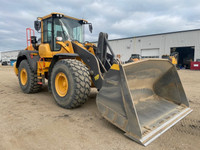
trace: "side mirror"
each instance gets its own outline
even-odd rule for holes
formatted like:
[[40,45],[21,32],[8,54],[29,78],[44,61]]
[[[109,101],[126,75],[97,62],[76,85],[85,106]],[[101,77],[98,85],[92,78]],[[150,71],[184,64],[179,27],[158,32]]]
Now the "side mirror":
[[92,33],[93,28],[91,22],[89,25],[89,31]]
[[34,22],[34,27],[36,31],[39,31],[41,28],[41,22],[37,20],[35,21]]

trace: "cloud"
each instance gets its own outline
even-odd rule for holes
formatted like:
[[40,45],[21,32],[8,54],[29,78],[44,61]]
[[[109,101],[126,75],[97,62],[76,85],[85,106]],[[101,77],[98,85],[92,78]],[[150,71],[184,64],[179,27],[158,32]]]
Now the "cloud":
[[11,31],[7,30],[0,29],[0,34],[8,34],[13,33]]
[[85,28],[86,34],[86,40],[91,41],[97,41],[99,32],[107,32],[109,35],[109,39],[113,39],[120,38],[143,35],[160,33],[184,30],[187,30],[199,28],[200,24],[200,20],[199,16],[200,12],[200,4],[198,0],[177,0],[145,0],[141,1],[135,0],[112,0],[108,1],[104,0],[56,0],[58,1],[52,0],[20,0],[16,1],[12,0],[7,1],[3,0],[0,0],[0,51],[19,49],[24,49],[26,45],[25,29],[29,27],[33,28],[33,23],[37,17],[46,15],[52,12],[60,12],[73,17],[86,19],[93,24],[94,29],[92,34],[88,31],[88,27]]
[[135,13],[134,13],[130,16],[117,22],[113,23],[112,28],[114,30],[119,34],[123,34],[131,36],[136,36],[144,34],[150,34],[158,32],[164,32],[181,29],[179,28],[185,24],[185,22],[181,17],[177,16],[163,15],[157,16],[156,14],[150,13],[141,12],[137,12]]

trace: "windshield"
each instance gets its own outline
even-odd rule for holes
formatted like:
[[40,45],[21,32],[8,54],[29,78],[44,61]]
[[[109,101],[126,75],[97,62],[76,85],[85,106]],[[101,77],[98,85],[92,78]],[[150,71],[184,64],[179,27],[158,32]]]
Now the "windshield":
[[85,42],[84,41],[84,33],[83,35],[84,31],[83,27],[79,22],[79,20],[75,20],[68,18],[62,17],[64,18],[59,19],[59,21],[63,31],[63,40],[76,40],[80,42],[81,43]]

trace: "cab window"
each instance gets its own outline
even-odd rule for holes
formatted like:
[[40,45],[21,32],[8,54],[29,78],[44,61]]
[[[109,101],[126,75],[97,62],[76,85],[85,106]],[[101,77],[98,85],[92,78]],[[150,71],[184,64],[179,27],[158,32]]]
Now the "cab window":
[[48,19],[43,20],[43,43],[49,43],[51,46],[52,36],[52,19],[50,18]]

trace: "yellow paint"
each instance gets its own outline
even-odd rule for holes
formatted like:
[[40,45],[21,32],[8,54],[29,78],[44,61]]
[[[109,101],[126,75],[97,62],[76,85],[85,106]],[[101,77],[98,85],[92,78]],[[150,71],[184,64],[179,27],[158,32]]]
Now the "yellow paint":
[[94,77],[95,81],[99,79],[99,74],[98,74]]
[[93,46],[97,46],[91,43],[85,43],[85,47],[89,46],[89,48],[87,50],[94,55],[95,55],[94,51]]
[[55,42],[60,45],[61,45],[61,50],[59,51],[53,51],[53,55],[57,54],[58,53],[67,53],[65,52],[70,53],[74,53],[74,52],[71,41],[66,41],[64,42],[60,41]]
[[78,41],[74,41],[74,43],[83,48],[86,50],[87,49],[83,46],[84,45],[78,42]]
[[132,58],[133,62],[139,61],[141,59],[136,58]]
[[43,21],[41,21],[41,44],[40,45],[44,42],[43,39],[44,41],[43,36]]
[[26,85],[28,78],[27,72],[25,68],[21,68],[23,69],[20,71],[20,79],[21,83],[23,86]]
[[13,66],[15,74],[18,76],[18,68],[16,68],[16,61]]
[[177,65],[177,60],[174,56],[170,56],[172,64]]
[[63,97],[67,94],[68,90],[68,80],[66,76],[63,72],[59,72],[56,76],[55,81],[55,87],[57,94],[61,97]]
[[62,41],[57,41],[56,43],[60,45],[61,45],[61,49],[58,51],[51,51],[50,45],[48,43],[42,44],[40,44],[39,49],[39,56],[43,58],[53,58],[54,55],[61,53],[74,53],[74,51],[72,45],[70,41],[60,42]]
[[120,64],[113,64],[110,69],[115,70],[120,70],[119,65]]
[[26,50],[34,50],[34,47],[31,45],[33,44],[29,45],[29,46],[24,49]]
[[36,56],[39,54],[37,53],[31,53],[31,55]]
[[43,17],[37,18],[41,20],[42,20],[52,17],[52,14],[49,14]]
[[169,60],[172,64],[177,65],[178,61],[177,63],[177,58],[175,56],[163,55],[162,56],[162,57],[165,56],[165,58]]
[[52,52],[50,48],[50,45],[46,43],[47,44],[40,44],[39,49],[39,56],[43,58],[52,58],[53,56]]
[[49,67],[51,63],[50,61],[41,61],[43,60],[37,62],[37,64],[38,68],[37,66],[37,74],[38,76],[45,75],[45,72],[48,72]]
[[38,68],[41,69],[49,68],[49,67],[51,63],[52,62],[46,61],[41,61],[43,60],[37,62],[38,64]]

